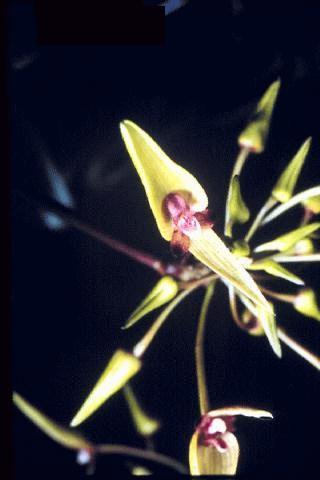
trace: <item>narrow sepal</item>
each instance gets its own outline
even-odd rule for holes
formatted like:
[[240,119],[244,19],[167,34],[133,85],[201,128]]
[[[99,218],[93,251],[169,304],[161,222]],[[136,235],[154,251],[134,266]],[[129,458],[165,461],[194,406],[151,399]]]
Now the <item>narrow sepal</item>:
[[91,449],[92,445],[81,435],[75,431],[64,427],[47,416],[31,404],[20,395],[14,391],[13,396],[13,402],[22,413],[41,430],[52,439],[63,446],[71,449],[82,450]]
[[172,277],[168,276],[164,276],[157,282],[155,286],[147,296],[140,304],[130,316],[123,328],[128,328],[137,322],[142,318],[149,313],[165,304],[171,300],[175,297],[178,291],[178,286],[176,281]]
[[132,354],[122,350],[117,350],[112,357],[98,381],[85,401],[75,416],[72,420],[70,425],[74,427],[80,424],[90,416],[109,398],[122,388],[141,368],[141,361]]

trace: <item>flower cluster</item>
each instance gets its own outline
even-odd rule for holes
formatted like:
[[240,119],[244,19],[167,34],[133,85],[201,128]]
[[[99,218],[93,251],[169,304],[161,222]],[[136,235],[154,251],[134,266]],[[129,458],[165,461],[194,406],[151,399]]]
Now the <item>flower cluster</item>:
[[[304,280],[282,265],[320,261],[320,253],[317,246],[320,222],[312,220],[320,213],[320,185],[294,195],[300,173],[311,145],[311,138],[305,141],[280,176],[266,201],[244,234],[234,236],[234,225],[245,225],[250,220],[250,211],[244,200],[241,190],[241,174],[248,158],[264,151],[269,132],[270,124],[281,81],[276,81],[267,90],[259,102],[252,117],[238,139],[240,150],[231,175],[226,204],[224,237],[216,232],[210,217],[206,192],[193,175],[168,157],[154,140],[132,121],[124,120],[120,127],[123,140],[143,185],[152,212],[162,237],[170,242],[172,252],[177,258],[168,264],[85,227],[79,222],[74,222],[74,226],[94,236],[109,246],[156,270],[162,276],[148,295],[137,307],[123,327],[127,329],[156,309],[164,307],[144,336],[129,353],[121,349],[116,351],[87,398],[71,422],[71,427],[76,427],[88,418],[109,398],[120,390],[124,391],[138,433],[144,437],[155,434],[160,424],[141,412],[128,381],[142,369],[142,357],[173,309],[196,289],[204,287],[206,291],[200,313],[195,345],[197,379],[201,419],[192,436],[189,450],[190,470],[192,474],[236,474],[240,449],[235,433],[234,421],[237,415],[259,418],[273,416],[268,412],[245,407],[228,407],[210,411],[207,390],[203,350],[205,323],[209,304],[213,295],[216,282],[221,281],[227,289],[232,319],[244,331],[255,336],[265,336],[277,357],[282,356],[281,343],[286,345],[319,370],[320,359],[290,337],[276,320],[275,300],[291,304],[296,312],[320,321],[320,313],[315,293],[305,285]],[[32,421],[65,446],[93,454],[115,451],[109,446],[94,446],[69,429],[60,429],[16,394],[15,403]],[[257,230],[294,207],[302,208],[297,227],[257,246],[252,240]],[[299,290],[294,294],[272,289],[264,284],[272,280],[298,285]],[[181,471],[174,461],[146,450],[145,458],[160,461]],[[228,246],[223,242],[228,237]]]

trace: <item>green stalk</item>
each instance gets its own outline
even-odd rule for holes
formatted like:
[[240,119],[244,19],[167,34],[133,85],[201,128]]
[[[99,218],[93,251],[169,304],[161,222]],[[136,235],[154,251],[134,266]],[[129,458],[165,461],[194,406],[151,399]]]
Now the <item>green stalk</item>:
[[204,355],[204,338],[205,326],[209,304],[214,293],[215,283],[214,281],[207,287],[206,291],[201,308],[198,324],[195,345],[195,356],[196,366],[197,380],[198,392],[200,411],[202,415],[209,411],[209,401],[206,380],[205,368]]
[[261,224],[262,221],[265,216],[268,212],[277,202],[273,197],[269,197],[269,198],[263,206],[258,213],[249,230],[246,235],[244,240],[247,242],[251,239],[254,234]]
[[133,353],[137,358],[141,358],[153,340],[155,336],[169,315],[180,302],[186,297],[194,290],[199,286],[197,285],[179,293],[176,297],[161,313],[154,322],[150,328],[140,341],[137,343],[133,349]]

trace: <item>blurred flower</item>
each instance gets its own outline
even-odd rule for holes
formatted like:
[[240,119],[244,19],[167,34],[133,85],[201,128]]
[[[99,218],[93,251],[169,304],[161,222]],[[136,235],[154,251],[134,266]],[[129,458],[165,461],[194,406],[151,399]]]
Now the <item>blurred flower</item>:
[[273,418],[271,413],[263,410],[252,409],[247,407],[227,407],[220,409],[211,411],[203,415],[191,439],[189,450],[189,463],[191,475],[234,475],[237,469],[240,450],[238,441],[235,434],[235,420],[238,415],[249,417],[259,418],[263,417],[268,418]]

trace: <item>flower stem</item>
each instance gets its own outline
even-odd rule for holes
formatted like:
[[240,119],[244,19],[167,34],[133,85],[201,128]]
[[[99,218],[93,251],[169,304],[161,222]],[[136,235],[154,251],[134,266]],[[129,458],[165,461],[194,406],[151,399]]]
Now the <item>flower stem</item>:
[[209,411],[209,401],[207,388],[206,381],[205,366],[204,357],[204,338],[205,326],[209,304],[214,293],[215,282],[208,285],[203,301],[201,308],[198,324],[195,345],[195,355],[197,378],[198,391],[200,411],[202,415]]
[[229,295],[229,299],[230,309],[233,319],[238,327],[243,330],[247,330],[247,329],[243,322],[242,322],[238,312],[237,305],[237,299],[234,290],[235,289],[231,286],[228,287]]
[[288,201],[275,208],[270,214],[263,219],[262,224],[263,226],[276,218],[288,210],[309,198],[320,195],[320,185],[306,190],[295,195]]
[[282,263],[299,262],[319,262],[320,260],[320,253],[315,253],[317,254],[303,255],[292,255],[294,256],[278,255],[274,256],[274,259],[278,262]]
[[99,454],[113,454],[124,455],[142,459],[155,462],[163,465],[173,469],[182,474],[187,474],[188,472],[185,466],[179,462],[167,456],[150,450],[146,450],[128,446],[115,444],[111,445],[105,444],[95,445],[95,452]]
[[179,293],[173,301],[165,308],[157,318],[150,328],[140,341],[137,343],[133,349],[133,353],[137,358],[141,358],[153,340],[155,336],[169,315],[178,304],[194,290],[200,285],[196,285]]
[[231,191],[232,185],[232,180],[236,175],[240,175],[241,172],[246,160],[250,154],[250,150],[246,147],[242,147],[240,150],[235,162],[230,179],[227,198],[226,204],[225,223],[224,230],[224,234],[227,235],[228,234],[229,226],[229,221],[228,206],[230,202]]
[[279,339],[296,353],[313,366],[318,370],[320,370],[320,358],[314,354],[310,352],[304,347],[299,344],[288,335],[283,328],[278,327],[277,331]]
[[252,237],[258,228],[260,226],[263,219],[267,212],[277,203],[275,199],[273,197],[269,197],[269,198],[266,202],[262,207],[258,213],[250,228],[245,237],[245,241],[248,242]]
[[265,287],[259,286],[260,290],[267,295],[280,301],[293,304],[292,303],[295,301],[296,296],[295,295],[285,294],[279,293],[269,289]]
[[116,251],[124,254],[132,258],[138,262],[143,264],[155,270],[162,275],[165,273],[165,268],[162,262],[150,255],[142,251],[132,247],[120,241],[115,239],[108,235],[94,228],[87,224],[76,219],[73,219],[72,223],[73,227],[85,233],[111,248]]

